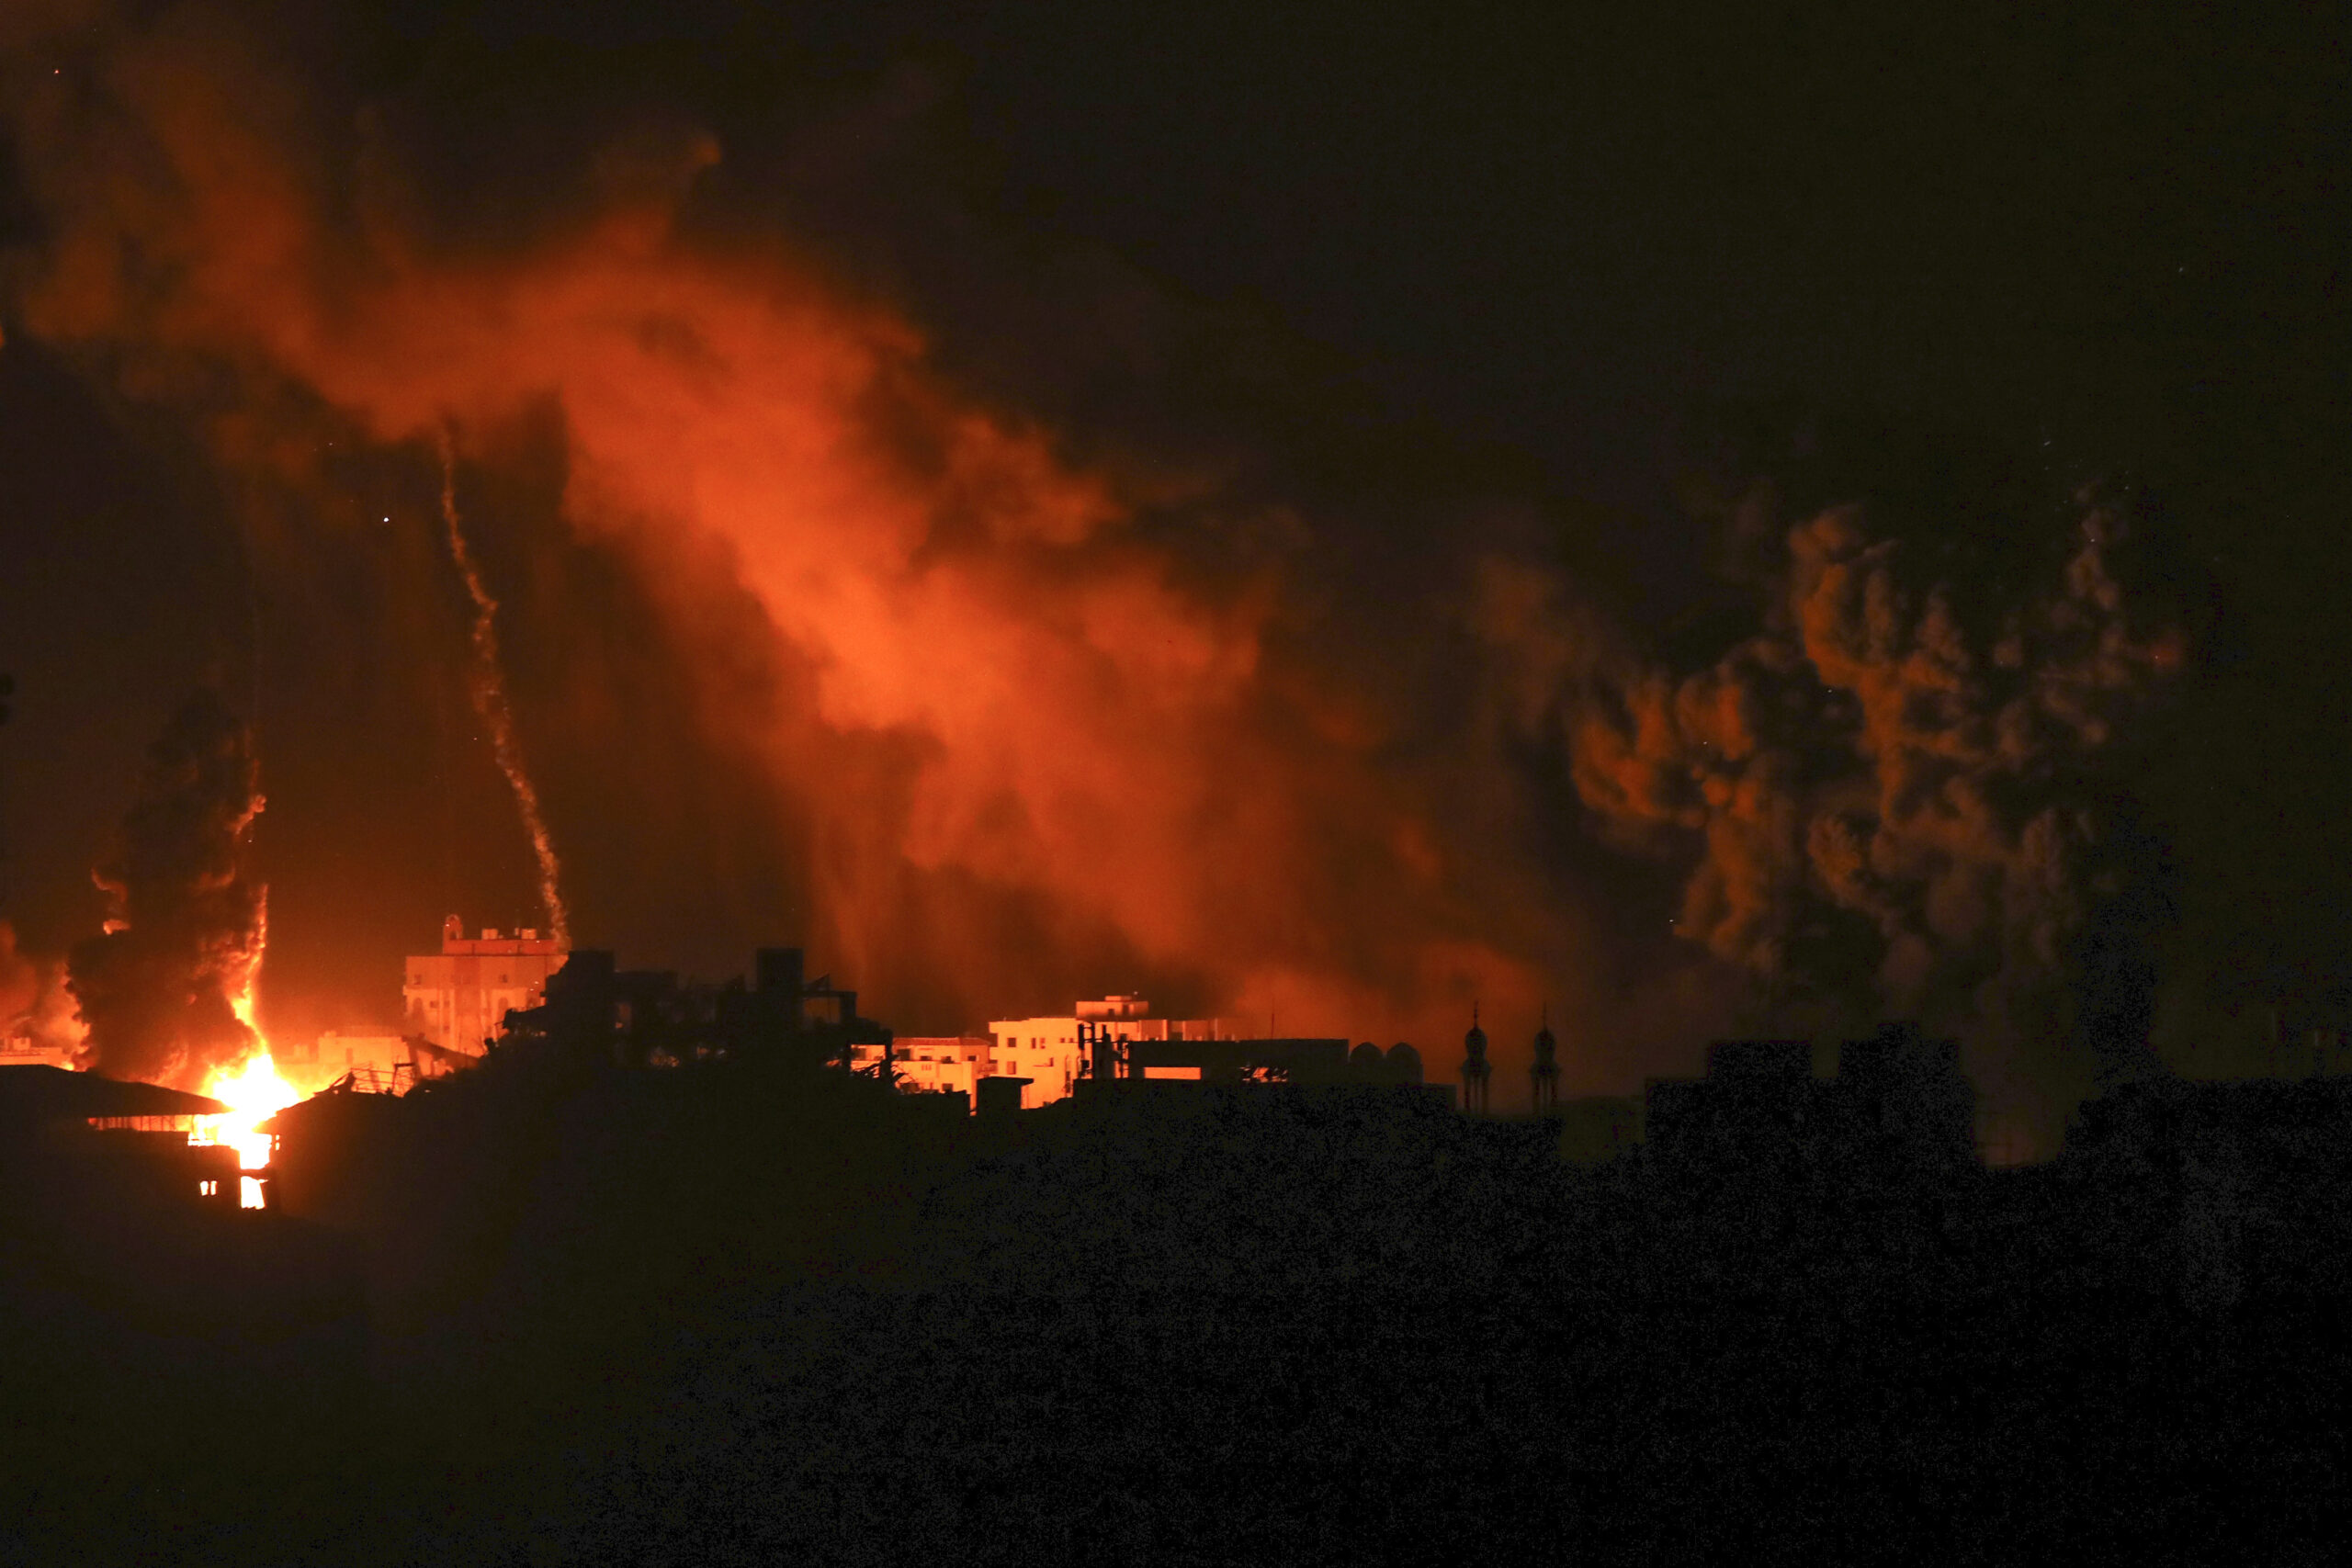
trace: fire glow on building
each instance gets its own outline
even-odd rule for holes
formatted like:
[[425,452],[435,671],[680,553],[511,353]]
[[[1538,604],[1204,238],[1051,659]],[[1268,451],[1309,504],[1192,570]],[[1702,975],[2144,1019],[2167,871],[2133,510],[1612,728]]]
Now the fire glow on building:
[[268,942],[267,887],[252,870],[253,826],[266,806],[254,729],[213,692],[200,689],[180,705],[153,746],[113,853],[93,872],[110,906],[101,934],[76,946],[68,968],[85,1036],[73,1065],[123,1078],[177,1078],[232,1109],[193,1118],[189,1143],[236,1148],[243,1206],[260,1208],[274,1138],[260,1128],[273,1114],[334,1079],[339,1048],[346,1084],[364,1069],[391,1087],[403,1065],[411,1075],[468,1066],[503,1029],[506,1013],[537,1005],[549,975],[565,961],[567,917],[557,884],[559,864],[514,735],[498,660],[494,602],[472,566],[454,494],[454,473],[445,443],[442,506],[451,556],[474,607],[470,693],[533,850],[550,936],[525,928],[510,938],[491,928],[470,942],[455,916],[445,926],[442,953],[408,963],[405,1035],[332,1032],[327,1049],[311,1048],[300,1086],[283,1074],[257,1018],[257,986]]
[[526,927],[505,934],[497,928],[482,928],[478,937],[468,938],[461,918],[452,915],[445,921],[440,953],[405,960],[403,1037],[420,1077],[467,1065],[483,1054],[486,1043],[502,1034],[506,1013],[536,1008],[545,1000],[547,981],[567,960],[566,945],[560,937]]
[[191,1145],[237,1150],[242,1205],[261,1208],[274,1139],[260,1125],[307,1094],[363,1074],[386,1082],[469,1062],[501,1029],[507,1010],[537,1005],[548,976],[563,962],[563,942],[526,929],[506,938],[493,929],[470,941],[454,917],[445,929],[442,953],[409,961],[406,1033],[332,1031],[316,1044],[277,1051],[260,1023],[257,991],[268,944],[267,888],[251,871],[252,830],[265,806],[251,727],[208,690],[183,702],[154,745],[114,850],[93,874],[109,906],[102,931],[75,947],[67,968],[82,1035],[70,1064],[111,1078],[167,1084],[216,1100],[230,1109],[191,1117],[186,1133]]
[[[1020,1079],[1022,1109],[1032,1109],[1069,1096],[1091,1070],[1089,1047],[1096,1037],[1114,1042],[1202,1042],[1235,1039],[1233,1021],[1152,1019],[1148,1001],[1141,996],[1118,994],[1077,1003],[1071,1014],[993,1021],[985,1035],[902,1038],[888,1047],[893,1078],[906,1091],[976,1094],[979,1080],[992,1077]],[[853,1066],[871,1071],[881,1063],[885,1046],[860,1045],[853,1055]],[[1199,1067],[1155,1066],[1146,1070],[1153,1077],[1199,1078]]]

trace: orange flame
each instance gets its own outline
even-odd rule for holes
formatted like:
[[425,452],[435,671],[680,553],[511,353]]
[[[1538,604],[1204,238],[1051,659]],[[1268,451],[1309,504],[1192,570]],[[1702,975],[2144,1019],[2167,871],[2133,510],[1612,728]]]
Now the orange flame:
[[[238,1149],[241,1170],[251,1172],[267,1168],[273,1149],[274,1135],[258,1130],[259,1124],[302,1098],[301,1092],[279,1075],[257,1020],[257,995],[252,972],[231,1002],[236,1018],[250,1031],[258,1047],[234,1068],[216,1067],[209,1073],[201,1092],[232,1107],[227,1113],[197,1117],[188,1141],[194,1145],[226,1145]],[[264,1205],[258,1179],[248,1175],[241,1179],[241,1207],[258,1209]],[[257,942],[253,968],[258,970],[261,948]],[[260,941],[266,941],[266,915]]]
[[[259,1123],[301,1098],[300,1093],[277,1073],[271,1055],[265,1047],[233,1070],[217,1069],[209,1077],[203,1092],[233,1107],[228,1113],[198,1117],[189,1142],[200,1145],[227,1145],[238,1149],[241,1168],[248,1173],[267,1168],[274,1140],[270,1134],[257,1130]],[[242,1206],[249,1208],[262,1207],[259,1180],[248,1175],[241,1180]]]

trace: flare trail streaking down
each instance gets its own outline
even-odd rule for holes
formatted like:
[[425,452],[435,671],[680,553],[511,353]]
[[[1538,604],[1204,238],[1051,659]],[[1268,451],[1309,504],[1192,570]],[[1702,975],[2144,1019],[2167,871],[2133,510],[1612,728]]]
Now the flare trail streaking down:
[[569,951],[568,919],[559,889],[559,863],[535,789],[525,768],[506,697],[495,629],[496,602],[487,592],[468,548],[456,500],[454,450],[446,431],[439,441],[443,475],[441,503],[452,557],[476,610],[471,633],[475,662],[469,687],[476,710],[490,729],[495,758],[513,792],[537,862],[540,898],[548,915],[550,934],[560,949]]

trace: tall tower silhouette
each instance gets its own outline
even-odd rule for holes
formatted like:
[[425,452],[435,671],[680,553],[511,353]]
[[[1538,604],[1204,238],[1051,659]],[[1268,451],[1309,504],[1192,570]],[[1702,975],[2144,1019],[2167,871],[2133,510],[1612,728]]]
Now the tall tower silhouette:
[[1556,1060],[1556,1039],[1548,1027],[1548,1005],[1546,1005],[1540,1028],[1533,1040],[1533,1061],[1531,1071],[1532,1110],[1540,1116],[1557,1110],[1559,1069]]
[[1477,1006],[1474,1003],[1474,1024],[1464,1036],[1464,1058],[1463,1068],[1464,1110],[1476,1114],[1485,1114],[1488,1108],[1488,1083],[1492,1068],[1486,1056],[1487,1039],[1477,1021]]

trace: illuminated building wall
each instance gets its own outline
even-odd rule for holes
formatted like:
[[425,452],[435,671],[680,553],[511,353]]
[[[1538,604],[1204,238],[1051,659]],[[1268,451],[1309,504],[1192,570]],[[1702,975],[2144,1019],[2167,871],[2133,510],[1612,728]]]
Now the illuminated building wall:
[[281,1077],[306,1095],[319,1092],[356,1069],[388,1076],[398,1066],[410,1063],[409,1046],[401,1032],[381,1030],[328,1031],[309,1043],[272,1043],[273,1063]]
[[[990,1075],[991,1039],[986,1035],[945,1037],[899,1037],[892,1046],[893,1067],[900,1089],[912,1092],[962,1092],[972,1100],[979,1079]],[[862,1070],[875,1066],[881,1060],[880,1045],[860,1045],[853,1049],[853,1066]]]
[[[1116,1040],[1176,1041],[1231,1038],[1224,1020],[1152,1020],[1148,1000],[1132,995],[1078,1002],[1072,1014],[994,1021],[988,1035],[900,1038],[892,1046],[893,1067],[900,1087],[911,1092],[963,1091],[976,1103],[978,1081],[988,1077],[1026,1077],[1032,1080],[1023,1090],[1023,1109],[1032,1109],[1069,1096],[1089,1067],[1079,1042],[1079,1024],[1089,1021]],[[851,1056],[854,1067],[868,1071],[881,1063],[880,1046],[857,1046]],[[1154,1069],[1197,1077],[1197,1069]]]
[[469,1055],[481,1055],[485,1042],[501,1034],[507,1011],[535,1008],[544,1001],[547,978],[562,965],[568,954],[556,940],[527,928],[505,935],[494,928],[483,929],[479,938],[467,938],[458,916],[445,922],[441,953],[405,960],[404,1030],[443,1049]]
[[1071,1016],[996,1021],[989,1025],[994,1043],[993,1071],[1001,1076],[1028,1077],[1033,1080],[1023,1091],[1023,1109],[1032,1109],[1069,1095],[1089,1068],[1079,1041],[1079,1024],[1085,1021],[1117,1040],[1167,1041],[1226,1039],[1233,1034],[1223,1020],[1171,1020],[1149,1018],[1149,1003],[1138,996],[1112,996],[1097,1001],[1080,1001]]
[[71,1070],[74,1066],[73,1046],[62,1041],[42,1037],[28,1026],[19,1026],[0,1034],[0,1065],[37,1065],[55,1066]]

